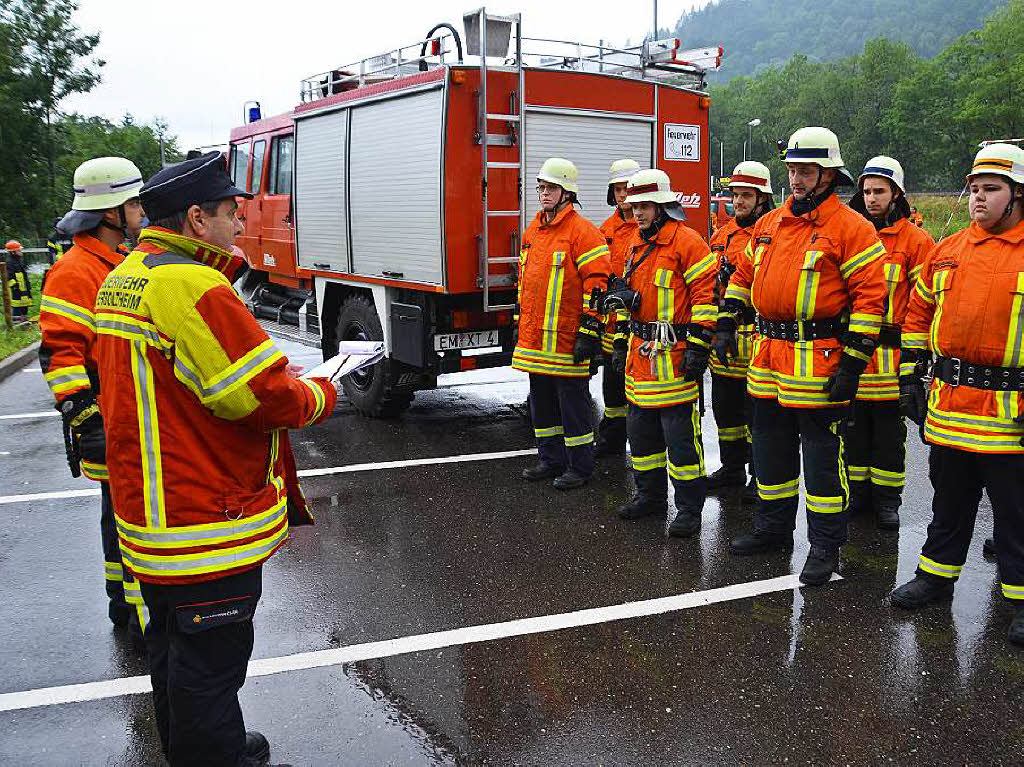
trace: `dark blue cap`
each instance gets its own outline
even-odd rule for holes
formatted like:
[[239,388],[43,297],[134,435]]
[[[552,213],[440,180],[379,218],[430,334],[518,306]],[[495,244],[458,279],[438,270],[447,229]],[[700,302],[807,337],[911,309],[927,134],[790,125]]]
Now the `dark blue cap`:
[[164,167],[150,178],[143,186],[140,192],[141,202],[149,219],[157,221],[186,210],[193,205],[237,197],[252,199],[252,195],[234,186],[233,180],[228,173],[225,158],[221,152],[213,151],[198,157]]

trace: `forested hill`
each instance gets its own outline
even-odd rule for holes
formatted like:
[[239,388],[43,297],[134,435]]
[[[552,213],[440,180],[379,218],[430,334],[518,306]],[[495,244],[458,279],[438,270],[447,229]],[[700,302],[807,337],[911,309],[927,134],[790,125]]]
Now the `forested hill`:
[[684,15],[678,23],[675,36],[681,39],[683,48],[723,44],[726,53],[721,73],[713,79],[727,79],[737,75],[753,73],[767,66],[782,64],[794,54],[804,54],[811,60],[830,60],[860,53],[866,41],[880,36],[905,42],[920,56],[931,59],[958,36],[981,25],[994,9],[1004,4],[1004,0],[783,0],[714,0],[709,5]]

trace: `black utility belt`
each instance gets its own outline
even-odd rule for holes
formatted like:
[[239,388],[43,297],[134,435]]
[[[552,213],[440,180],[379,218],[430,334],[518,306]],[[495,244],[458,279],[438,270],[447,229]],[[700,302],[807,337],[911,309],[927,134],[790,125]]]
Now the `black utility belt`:
[[952,386],[966,386],[979,389],[995,391],[1024,391],[1024,368],[1012,368],[978,364],[951,357],[939,357],[935,360],[932,370],[932,376]]
[[[659,323],[643,323],[635,321],[630,321],[630,333],[644,341],[652,341],[657,339]],[[688,324],[673,324],[672,326],[678,342],[685,340],[688,329]]]
[[882,325],[877,342],[878,347],[900,348],[901,344],[901,330],[900,326],[892,325]]
[[769,338],[794,342],[804,340],[814,340],[828,338],[838,339],[846,331],[847,325],[844,317],[840,316],[826,319],[814,320],[769,320],[759,316],[755,319],[755,327],[758,333]]

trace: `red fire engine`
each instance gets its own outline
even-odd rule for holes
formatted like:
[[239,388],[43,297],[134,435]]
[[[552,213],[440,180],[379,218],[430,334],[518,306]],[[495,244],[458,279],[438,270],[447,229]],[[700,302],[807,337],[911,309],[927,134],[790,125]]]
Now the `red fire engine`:
[[548,156],[567,157],[579,167],[581,213],[598,225],[609,213],[606,198],[608,166],[624,156],[668,172],[693,227],[704,237],[709,232],[708,97],[704,91],[704,72],[717,66],[721,48],[680,52],[678,40],[653,41],[628,50],[522,37],[520,16],[494,16],[481,9],[466,16],[467,51],[455,27],[439,24],[423,41],[303,80],[300,104],[289,113],[260,119],[257,106],[246,124],[230,132],[230,167],[236,184],[256,195],[239,207],[246,231],[238,241],[252,269],[240,289],[251,310],[277,332],[320,345],[326,359],[340,340],[384,340],[388,355],[370,371],[345,378],[346,393],[360,413],[390,415],[408,406],[415,390],[433,387],[439,374],[510,364],[519,237],[537,210],[533,176]]

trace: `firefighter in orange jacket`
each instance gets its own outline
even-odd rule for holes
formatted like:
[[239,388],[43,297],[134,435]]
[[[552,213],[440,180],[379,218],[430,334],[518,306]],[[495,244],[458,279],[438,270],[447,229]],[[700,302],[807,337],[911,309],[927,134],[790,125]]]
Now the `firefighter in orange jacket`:
[[[896,589],[890,597],[895,606],[912,609],[950,598],[967,556],[982,491],[986,491],[993,509],[995,546],[1002,592],[1014,610],[1007,638],[1015,644],[1024,644],[1024,148],[1004,143],[992,143],[978,151],[969,177],[971,225],[941,241],[930,253],[913,292],[903,332],[899,403],[907,416],[923,426],[924,437],[930,445],[929,476],[933,486],[932,518],[914,579]],[[920,375],[934,353],[930,391],[927,396]]]
[[905,479],[905,450],[906,430],[898,399],[899,354],[901,326],[907,311],[911,289],[934,242],[926,231],[913,225],[909,219],[910,207],[905,194],[904,172],[899,162],[891,157],[877,156],[868,161],[858,181],[858,190],[849,205],[873,224],[886,251],[883,264],[888,295],[877,348],[860,380],[852,423],[845,433],[846,460],[849,477],[852,513],[867,507],[873,508],[878,528],[895,531],[900,525],[899,511]]
[[628,432],[636,490],[634,497],[617,512],[622,519],[634,519],[667,512],[667,477],[671,477],[678,512],[669,526],[670,536],[689,537],[699,532],[706,490],[699,412],[695,404],[708,362],[716,309],[712,303],[716,261],[704,240],[681,221],[685,218],[666,172],[654,169],[639,172],[629,179],[627,191],[640,232],[627,254],[622,283],[612,280],[602,300],[605,311],[625,309],[630,312],[628,356],[625,369],[626,393],[629,400]]
[[[719,449],[722,466],[709,476],[708,490],[743,486],[747,481],[745,465],[751,461],[750,479],[742,499],[751,503],[756,501],[756,482],[751,459],[750,436],[751,405],[746,383],[754,332],[754,313],[750,307],[744,307],[737,329],[738,355],[725,366],[716,356],[711,358],[712,408],[718,431]],[[775,207],[768,168],[757,161],[744,161],[735,167],[729,182],[735,216],[716,231],[711,241],[711,251],[716,256],[718,269],[716,280],[716,305],[721,306],[730,277],[745,254],[755,222]]]
[[784,206],[764,215],[755,225],[747,253],[730,281],[716,331],[716,350],[723,362],[736,354],[736,325],[745,307],[754,306],[757,331],[747,388],[753,398],[753,449],[759,499],[752,533],[734,538],[729,546],[734,554],[751,554],[791,547],[798,503],[801,452],[806,495],[810,551],[799,578],[808,585],[825,584],[838,565],[839,549],[846,540],[849,497],[840,428],[857,390],[860,377],[874,351],[884,309],[886,291],[882,268],[884,250],[871,224],[837,199],[837,185],[854,183],[843,164],[836,134],[825,128],[811,127],[798,130],[790,137],[785,158],[793,193]]
[[28,312],[32,299],[31,288],[21,243],[15,240],[8,240],[5,245],[5,259],[7,267],[7,277],[11,300],[12,318],[15,323],[22,323],[28,321]]
[[601,354],[601,318],[590,306],[590,291],[606,281],[609,271],[608,247],[600,230],[573,210],[578,192],[578,172],[574,164],[562,158],[550,158],[542,166],[537,177],[540,209],[524,235],[520,257],[518,342],[513,354],[513,368],[529,373],[531,411],[539,457],[538,465],[523,470],[523,478],[534,481],[554,478],[554,487],[563,491],[584,486],[593,472],[594,457],[593,419],[588,387],[591,359]]
[[290,525],[312,521],[298,485],[287,430],[326,420],[336,404],[336,388],[325,379],[299,379],[231,287],[243,262],[228,251],[240,230],[235,197],[246,194],[233,186],[222,155],[215,152],[161,169],[141,189],[141,202],[154,225],[143,230],[137,248],[107,276],[96,297],[96,348],[108,442],[107,460],[124,565],[138,578],[151,619],[146,635],[156,720],[164,752],[171,764],[263,764],[270,754],[264,736],[245,732],[237,697],[254,643],[252,618],[262,591],[262,564],[286,542]]
[[[604,402],[604,413],[598,427],[595,455],[599,457],[606,455],[624,455],[626,447],[626,422],[628,407],[625,391],[624,366],[626,339],[629,317],[627,312],[609,314],[601,340],[603,357],[602,390]],[[641,170],[639,164],[630,158],[614,161],[610,167],[607,202],[616,209],[602,224],[600,229],[606,240],[609,248],[611,274],[621,276],[626,253],[638,231],[631,204],[625,203],[628,178]],[[617,326],[621,330],[619,346],[620,364],[615,366],[612,359],[616,351],[614,345]]]
[[73,246],[49,271],[42,292],[39,321],[42,337],[38,360],[62,417],[65,447],[72,476],[84,475],[101,483],[100,527],[109,618],[116,626],[129,626],[139,639],[146,624],[146,613],[138,583],[123,567],[118,544],[105,455],[106,445],[103,419],[99,409],[100,385],[95,354],[96,329],[94,308],[97,291],[109,272],[122,261],[121,242],[138,237],[144,219],[139,194],[143,181],[140,170],[129,160],[117,157],[99,157],[83,163],[75,171],[73,208],[57,223],[63,236],[73,236]]

